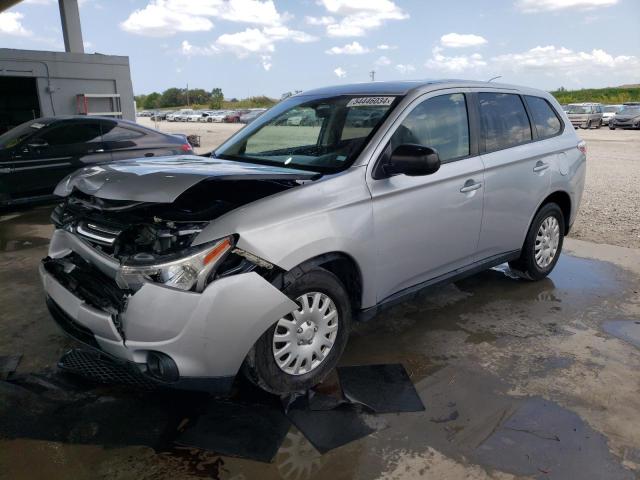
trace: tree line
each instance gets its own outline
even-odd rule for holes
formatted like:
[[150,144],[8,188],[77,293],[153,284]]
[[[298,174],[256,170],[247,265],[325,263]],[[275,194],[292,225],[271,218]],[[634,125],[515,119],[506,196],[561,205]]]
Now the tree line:
[[161,93],[155,92],[135,96],[136,105],[138,109],[151,110],[191,106],[206,107],[213,109],[234,108],[267,108],[273,106],[277,101],[265,96],[256,96],[243,99],[234,98],[226,100],[221,88],[214,88],[210,91],[199,88],[190,89],[173,87],[165,90]]
[[640,101],[640,86],[630,86],[628,87],[616,87],[596,89],[567,90],[562,87],[555,91],[551,92],[560,104],[591,102],[606,104],[620,104],[633,101]]

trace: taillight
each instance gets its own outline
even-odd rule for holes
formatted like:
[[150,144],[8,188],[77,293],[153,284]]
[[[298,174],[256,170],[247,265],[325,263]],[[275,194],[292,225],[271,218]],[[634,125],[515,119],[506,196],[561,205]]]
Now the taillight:
[[586,142],[583,140],[578,143],[577,147],[582,153],[586,155],[587,153],[587,151]]
[[180,148],[182,149],[180,150],[187,153],[191,153],[192,152],[192,148],[190,144],[188,143],[184,143],[186,144],[182,144]]

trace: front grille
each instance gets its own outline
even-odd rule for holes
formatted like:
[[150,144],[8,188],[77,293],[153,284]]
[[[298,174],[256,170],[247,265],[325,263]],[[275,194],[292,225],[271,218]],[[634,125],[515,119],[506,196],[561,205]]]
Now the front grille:
[[98,224],[90,221],[79,221],[76,227],[76,233],[80,236],[92,243],[110,247],[113,247],[118,237],[122,233],[122,229],[115,228]]
[[139,371],[135,365],[116,361],[110,357],[97,352],[80,349],[72,349],[63,355],[59,361],[58,367],[64,371],[78,375],[98,383],[105,384],[116,384],[134,386],[144,389],[152,389],[157,387],[158,383],[149,378]]

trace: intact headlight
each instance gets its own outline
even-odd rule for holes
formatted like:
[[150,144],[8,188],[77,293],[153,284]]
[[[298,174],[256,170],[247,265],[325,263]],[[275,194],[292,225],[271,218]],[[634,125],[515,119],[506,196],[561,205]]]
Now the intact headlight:
[[118,284],[123,288],[135,288],[146,282],[153,282],[162,284],[166,286],[186,291],[193,290],[199,292],[203,291],[208,279],[211,274],[234,246],[234,238],[230,236],[194,249],[184,257],[157,263],[126,262],[121,266],[116,279]]

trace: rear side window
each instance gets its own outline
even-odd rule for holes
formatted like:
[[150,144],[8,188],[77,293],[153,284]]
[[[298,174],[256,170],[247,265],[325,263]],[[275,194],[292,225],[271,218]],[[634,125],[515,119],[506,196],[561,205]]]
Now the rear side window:
[[97,122],[74,122],[70,123],[63,123],[57,126],[52,127],[49,131],[44,132],[39,138],[45,140],[48,144],[53,146],[58,145],[65,145],[78,144],[101,141],[101,129]]
[[433,148],[437,151],[442,162],[468,156],[470,151],[469,136],[469,127],[466,103],[464,94],[457,93],[429,98],[417,106],[405,119],[393,135],[391,139],[392,149],[402,144],[419,144]]
[[532,140],[531,128],[525,108],[519,95],[499,93],[478,93],[482,131],[486,151],[494,151],[518,145]]
[[103,141],[121,141],[133,139],[143,136],[143,134],[137,131],[121,127],[116,125],[112,128],[108,126],[103,125]]
[[525,96],[538,136],[541,139],[552,137],[560,133],[561,129],[561,122],[553,109],[545,99],[533,96]]

